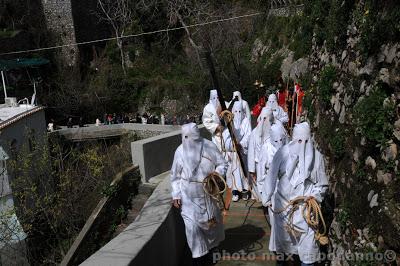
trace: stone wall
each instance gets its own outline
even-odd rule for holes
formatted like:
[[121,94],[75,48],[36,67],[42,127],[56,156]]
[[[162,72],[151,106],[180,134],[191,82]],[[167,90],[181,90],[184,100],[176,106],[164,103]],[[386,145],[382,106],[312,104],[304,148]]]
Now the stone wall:
[[[303,118],[310,122],[318,149],[323,153],[326,159],[326,167],[330,180],[330,188],[327,201],[323,203],[324,215],[329,225],[330,251],[332,265],[362,265],[360,261],[347,261],[343,254],[382,254],[387,251],[394,251],[399,259],[400,247],[400,194],[398,188],[400,184],[399,166],[400,130],[400,63],[399,4],[396,0],[380,4],[374,1],[332,1],[323,4],[319,1],[310,1],[299,17],[276,20],[275,29],[294,21],[292,28],[284,30],[296,32],[288,37],[289,41],[275,48],[273,52],[283,57],[281,68],[282,75],[301,82],[305,91],[303,106],[305,110]],[[254,43],[251,58],[254,62],[263,61],[271,48],[273,40],[261,35]],[[305,26],[304,21],[313,25],[306,34],[297,32]],[[299,49],[300,45],[308,41],[310,45],[307,49]],[[371,260],[368,265],[384,264]],[[305,38],[300,40],[293,39],[299,37]]]
[[[76,43],[74,22],[73,20],[71,2],[70,0],[42,0],[42,3],[47,25],[48,28],[52,35],[54,42],[50,45],[62,45]],[[78,61],[78,48],[75,46],[68,46],[70,47],[65,47],[57,51],[60,61],[61,65],[67,66],[71,67],[76,65]]]

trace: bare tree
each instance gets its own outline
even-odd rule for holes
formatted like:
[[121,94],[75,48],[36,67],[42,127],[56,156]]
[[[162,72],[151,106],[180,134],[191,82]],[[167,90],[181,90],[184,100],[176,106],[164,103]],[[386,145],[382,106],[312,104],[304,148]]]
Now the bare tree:
[[120,52],[121,64],[124,74],[126,74],[126,58],[124,50],[123,39],[125,32],[127,28],[134,20],[133,8],[131,5],[132,1],[128,0],[97,0],[98,5],[101,12],[99,15],[100,18],[110,24],[112,28],[117,39],[117,45]]

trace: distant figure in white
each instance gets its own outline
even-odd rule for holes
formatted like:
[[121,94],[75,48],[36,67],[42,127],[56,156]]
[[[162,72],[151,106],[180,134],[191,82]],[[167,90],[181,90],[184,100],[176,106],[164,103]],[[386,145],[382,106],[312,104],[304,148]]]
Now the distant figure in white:
[[221,121],[219,116],[221,112],[221,106],[219,100],[218,95],[216,90],[210,90],[210,96],[209,103],[204,107],[203,111],[202,122],[206,129],[210,132],[212,136],[212,140],[216,145],[221,152],[222,150],[222,142],[221,140],[222,136],[222,132],[224,128],[221,124]]
[[54,124],[55,123],[51,122],[49,123],[48,124],[47,131],[52,132],[54,132]]
[[307,223],[303,216],[302,210],[304,206],[294,211],[293,215],[289,215],[290,208],[284,210],[289,201],[294,199],[299,196],[304,196],[308,199],[313,198],[321,203],[328,188],[328,178],[325,172],[324,161],[322,154],[314,147],[311,137],[310,126],[306,121],[295,125],[293,132],[293,138],[291,142],[278,150],[275,155],[265,182],[266,189],[264,202],[265,206],[270,206],[276,213],[271,218],[273,221],[273,232],[270,239],[270,249],[280,254],[298,254],[303,264],[312,265],[320,259],[319,246],[315,238],[315,232]]
[[243,112],[242,103],[238,102],[235,102],[232,109],[233,117],[234,132],[236,139],[238,143],[238,147],[234,147],[234,145],[228,130],[226,129],[223,133],[224,144],[224,148],[226,152],[226,156],[229,162],[229,166],[227,172],[227,183],[228,187],[232,189],[232,201],[238,201],[240,196],[241,191],[243,200],[248,200],[249,196],[248,189],[249,191],[249,181],[245,175],[241,166],[239,156],[238,158],[237,152],[240,152],[242,154],[245,165],[247,161],[246,157],[249,139],[251,132],[251,126],[249,121]]
[[248,102],[243,99],[240,92],[239,91],[235,91],[234,93],[233,91],[233,97],[231,102],[229,103],[227,107],[228,107],[235,98],[236,97],[238,97],[238,101],[240,102],[242,106],[242,110],[244,113],[246,117],[250,123],[251,125],[251,113],[250,108]]
[[182,126],[182,143],[176,150],[171,171],[171,179],[173,204],[176,208],[180,208],[182,217],[184,221],[187,241],[192,253],[195,265],[201,265],[209,251],[217,246],[225,238],[221,212],[215,199],[211,198],[203,189],[203,180],[211,173],[215,172],[224,177],[227,169],[227,164],[222,155],[218,150],[215,144],[201,137],[199,129],[195,123],[190,123]]
[[[273,114],[275,119],[278,120],[283,123],[283,124],[288,122],[289,120],[287,112],[285,112],[283,108],[278,105],[277,98],[275,94],[271,94],[270,96],[269,94],[268,100],[265,107],[262,109],[267,109],[272,110]],[[261,119],[259,115],[257,122]]]
[[96,126],[100,126],[101,124],[101,122],[99,118],[96,118],[96,123],[95,124]]
[[165,116],[162,112],[160,117],[161,117],[160,121],[161,119],[160,123],[161,121],[161,125],[165,125]]

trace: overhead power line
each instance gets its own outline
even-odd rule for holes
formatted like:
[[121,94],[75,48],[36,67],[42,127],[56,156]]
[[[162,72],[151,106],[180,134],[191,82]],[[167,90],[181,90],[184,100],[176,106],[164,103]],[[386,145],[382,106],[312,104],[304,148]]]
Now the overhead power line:
[[123,39],[155,34],[174,31],[181,30],[187,28],[201,27],[202,26],[213,24],[230,21],[240,19],[252,17],[257,16],[263,14],[261,11],[257,13],[247,14],[228,18],[220,19],[207,22],[198,23],[185,26],[181,26],[179,27],[162,29],[153,31],[145,32],[134,34],[127,35],[119,37],[113,37],[89,41],[66,44],[55,46],[38,48],[34,49],[14,51],[13,52],[1,53],[0,56],[7,55],[19,54],[32,52],[36,52],[63,48],[96,43],[120,39]]

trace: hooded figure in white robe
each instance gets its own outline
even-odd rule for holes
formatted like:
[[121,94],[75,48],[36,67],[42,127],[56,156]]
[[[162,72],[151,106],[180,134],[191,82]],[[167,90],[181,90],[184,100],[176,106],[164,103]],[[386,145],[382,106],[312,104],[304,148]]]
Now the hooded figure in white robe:
[[263,146],[267,143],[270,137],[270,128],[274,121],[274,118],[271,110],[267,109],[264,109],[259,116],[260,120],[256,128],[254,128],[249,138],[248,152],[247,157],[247,161],[248,171],[250,175],[250,180],[253,184],[253,190],[257,196],[260,201],[260,191],[261,187],[258,186],[259,182],[262,178],[263,171],[262,171],[260,162],[261,156],[261,150]]
[[203,124],[207,130],[211,133],[212,139],[212,140],[216,145],[220,151],[222,151],[221,142],[222,133],[221,122],[219,115],[221,111],[221,107],[218,96],[217,90],[210,90],[210,99],[208,104],[204,107],[203,112],[202,120]]
[[[230,135],[227,129],[223,132],[224,146],[226,152],[226,156],[229,162],[229,166],[227,172],[227,183],[228,187],[232,189],[233,198],[234,202],[238,200],[238,192],[242,192],[247,193],[249,187],[249,183],[247,177],[245,176],[241,167],[239,158],[236,152]],[[237,141],[240,145],[241,152],[243,159],[245,163],[247,162],[246,158],[249,139],[251,132],[251,126],[249,121],[243,112],[242,105],[240,102],[235,102],[232,109],[233,116],[234,133]],[[245,200],[248,196],[243,196]]]
[[[269,140],[263,145],[260,157],[260,164],[261,172],[260,176],[257,180],[257,184],[260,189],[261,198],[264,206],[267,206],[268,199],[266,197],[266,191],[269,191],[270,182],[265,182],[266,177],[267,178],[275,153],[284,145],[288,142],[288,138],[287,133],[283,125],[278,120],[277,123],[273,124],[270,129]],[[269,251],[276,251],[274,239],[274,224],[273,213],[269,207],[268,214],[270,218],[271,233],[269,245]],[[274,192],[276,192],[276,182],[274,185]],[[271,201],[274,201],[274,193],[271,199]]]
[[[299,196],[312,197],[321,203],[328,188],[328,178],[325,171],[323,155],[313,146],[310,131],[310,125],[306,122],[295,125],[293,132],[293,138],[290,143],[280,148],[276,153],[274,157],[267,177],[265,180],[266,187],[265,196],[266,206],[272,204],[271,208],[276,212],[284,209],[289,202]],[[303,263],[311,264],[317,262],[320,256],[319,249],[319,245],[315,239],[315,232],[306,222],[301,211],[302,207],[294,211],[292,219],[289,218],[288,212],[291,208],[290,207],[284,211],[273,215],[274,231],[271,238],[275,246],[275,251],[279,253],[294,254],[298,254]],[[291,233],[287,232],[287,225],[292,224]],[[273,201],[270,202],[273,194],[274,196]]]
[[[184,221],[187,241],[192,253],[192,258],[199,258],[207,254],[212,248],[217,247],[224,238],[224,231],[221,212],[215,199],[211,198],[203,189],[203,181],[208,174],[215,172],[224,177],[227,167],[227,163],[217,148],[214,143],[205,139],[200,136],[200,132],[196,124],[190,123],[182,126],[182,143],[176,150],[171,171],[172,196],[174,201],[178,201],[181,207],[181,214]],[[210,225],[210,220],[215,222]]]
[[[278,105],[277,98],[275,94],[271,94],[270,96],[269,94],[268,100],[265,107],[262,109],[270,109],[273,113],[275,119],[278,120],[284,124],[288,122],[289,120],[289,118],[287,112],[285,112],[283,108]],[[258,123],[260,119],[260,116],[257,120]]]
[[[242,106],[242,110],[244,113],[249,122],[251,123],[251,113],[249,105],[247,101],[243,99],[240,92],[239,91],[235,91],[234,93],[233,91],[233,100],[236,97],[238,97],[238,99]],[[226,106],[228,107],[232,101]]]

